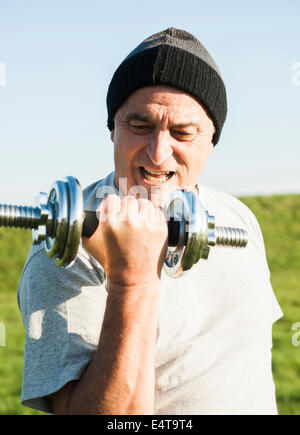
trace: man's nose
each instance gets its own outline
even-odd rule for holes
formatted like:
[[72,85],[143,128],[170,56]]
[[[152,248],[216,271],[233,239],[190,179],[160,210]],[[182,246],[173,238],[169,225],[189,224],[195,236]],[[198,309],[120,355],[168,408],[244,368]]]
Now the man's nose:
[[165,161],[173,154],[173,150],[171,144],[171,140],[170,135],[166,132],[157,132],[157,133],[148,144],[146,148],[146,151],[151,160],[153,164],[158,165],[162,164]]

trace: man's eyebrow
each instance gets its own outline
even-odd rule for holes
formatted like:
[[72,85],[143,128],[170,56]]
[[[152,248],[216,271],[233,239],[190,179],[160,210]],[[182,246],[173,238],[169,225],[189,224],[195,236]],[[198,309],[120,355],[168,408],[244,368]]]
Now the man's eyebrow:
[[198,124],[191,121],[190,122],[178,123],[171,126],[174,128],[180,128],[193,127],[198,129],[199,127],[199,125]]
[[129,113],[126,117],[126,121],[129,122],[135,120],[133,121],[149,122],[153,122],[153,118],[152,120],[151,117],[139,114],[140,113]]

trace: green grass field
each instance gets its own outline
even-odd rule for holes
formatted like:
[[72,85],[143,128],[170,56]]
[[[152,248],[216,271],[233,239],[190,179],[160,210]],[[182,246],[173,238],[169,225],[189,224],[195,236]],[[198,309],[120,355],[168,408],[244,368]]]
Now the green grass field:
[[[286,195],[284,196],[256,197],[241,198],[243,202],[252,210],[257,217],[263,232],[274,291],[284,313],[284,317],[275,324],[273,330],[273,371],[276,387],[277,402],[280,414],[300,414],[300,347],[292,346],[292,337],[294,333],[291,328],[293,324],[300,321],[300,195]],[[21,389],[24,339],[23,327],[17,305],[16,290],[18,281],[31,241],[31,233],[27,231],[0,229],[0,326],[4,324],[6,332],[6,346],[0,346],[0,414],[40,414],[20,405],[20,393]]]
[[260,224],[264,237],[269,267],[271,271],[271,280],[275,294],[284,313],[284,317],[274,324],[273,331],[273,371],[276,388],[277,401],[280,414],[289,415],[300,415],[300,347],[293,346],[292,339],[294,332],[291,328],[293,324],[300,321],[300,195],[278,195],[280,196],[242,198],[243,202],[254,212]]

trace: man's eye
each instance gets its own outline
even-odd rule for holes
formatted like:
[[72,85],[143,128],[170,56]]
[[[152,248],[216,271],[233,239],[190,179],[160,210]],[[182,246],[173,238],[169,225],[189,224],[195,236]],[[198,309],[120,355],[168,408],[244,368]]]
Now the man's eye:
[[150,131],[150,126],[143,124],[130,124],[130,127],[133,131],[142,133],[146,133]]
[[180,139],[188,139],[191,135],[191,133],[186,131],[176,130],[174,132],[173,130],[173,135],[179,138]]

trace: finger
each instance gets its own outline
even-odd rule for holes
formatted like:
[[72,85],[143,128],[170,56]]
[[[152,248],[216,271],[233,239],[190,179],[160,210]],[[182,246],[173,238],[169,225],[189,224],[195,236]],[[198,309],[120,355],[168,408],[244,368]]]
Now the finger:
[[141,219],[145,221],[150,221],[154,220],[155,216],[155,211],[153,205],[149,200],[140,198],[142,199],[138,199],[139,214],[140,218]]
[[137,216],[139,208],[138,205],[138,201],[132,196],[127,196],[123,198],[121,202],[121,206],[118,215],[119,215],[119,219],[124,220],[126,220],[135,216]]
[[121,206],[121,201],[119,195],[109,194],[102,201],[100,205],[99,212],[97,212],[99,220],[103,222],[104,221],[108,219],[114,219],[118,214],[120,210]]

